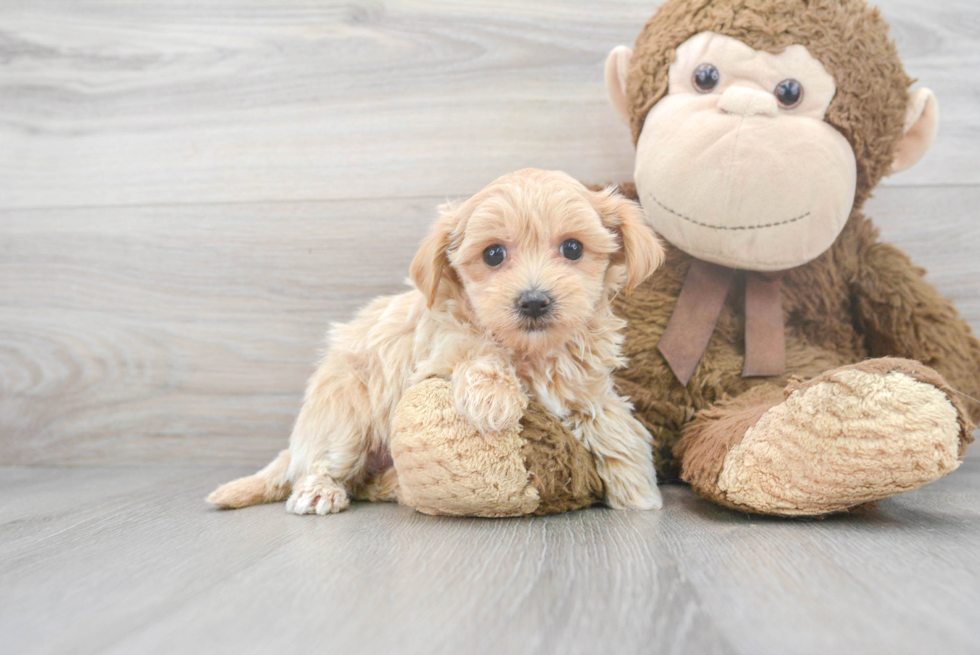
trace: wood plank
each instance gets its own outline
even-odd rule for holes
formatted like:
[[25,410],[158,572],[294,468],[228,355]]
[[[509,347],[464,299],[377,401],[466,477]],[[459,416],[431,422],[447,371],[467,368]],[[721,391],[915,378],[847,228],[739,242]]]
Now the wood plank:
[[[3,256],[0,260],[0,460],[7,463],[149,461],[167,457],[255,462],[266,457],[269,444],[284,442],[330,320],[348,319],[366,300],[380,294],[401,292],[414,249],[434,218],[439,198],[387,201],[67,210],[6,212],[0,228]],[[204,433],[218,438],[212,444],[200,441]]]
[[[77,2],[3,3],[0,13],[0,208],[398,197],[471,193],[502,173],[528,166],[565,169],[581,179],[626,180],[632,171],[633,151],[626,131],[607,106],[602,78],[604,55],[617,44],[631,43],[657,3],[649,0],[617,0],[613,2],[485,0],[464,3],[407,1],[342,4],[290,0],[128,3],[81,0]],[[896,184],[980,183],[980,125],[971,78],[980,65],[977,43],[980,7],[972,0],[923,3],[916,0],[883,0],[881,4],[911,73],[940,96],[944,123],[934,150],[919,166],[889,182]]]
[[679,519],[661,526],[672,555],[685,558],[683,570],[723,633],[745,653],[973,653],[980,633],[973,610],[980,599],[980,566],[971,558],[980,528],[980,459],[975,451],[960,469],[944,479],[913,492],[881,502],[876,511],[801,522],[738,515],[685,494],[681,499],[684,508],[666,516]]
[[973,555],[980,532],[980,460],[972,456],[958,472],[921,490],[882,502],[875,511],[818,521],[767,520],[733,513],[699,499],[686,487],[666,486],[662,512],[619,512],[600,508],[542,519],[492,520],[428,517],[395,505],[356,504],[346,513],[328,517],[290,517],[279,504],[232,512],[213,511],[200,500],[213,485],[245,471],[235,467],[0,469],[0,642],[9,653],[321,652],[370,653],[650,653],[972,653],[980,635],[974,612],[980,599],[980,564]]
[[[329,321],[346,319],[374,295],[400,292],[412,254],[442,198],[399,200],[33,210],[5,211],[0,226],[0,463],[11,464],[78,464],[201,461],[260,465],[283,447]],[[884,237],[909,250],[974,327],[980,327],[980,298],[975,281],[980,277],[980,228],[975,219],[980,187],[883,188],[867,209],[884,227]]]

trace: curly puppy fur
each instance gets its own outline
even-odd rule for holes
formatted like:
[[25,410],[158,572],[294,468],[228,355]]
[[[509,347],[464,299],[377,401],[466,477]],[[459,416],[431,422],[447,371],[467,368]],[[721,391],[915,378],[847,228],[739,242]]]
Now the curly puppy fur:
[[[483,433],[501,433],[517,426],[532,394],[590,450],[605,487],[605,501],[614,508],[660,508],[648,431],[631,415],[631,405],[614,391],[611,374],[624,363],[620,353],[624,323],[611,312],[611,301],[624,285],[629,290],[647,278],[662,262],[663,251],[636,204],[609,190],[593,192],[563,173],[526,170],[502,177],[458,207],[446,206],[411,265],[412,292],[375,299],[350,323],[333,327],[328,351],[311,380],[287,450],[261,472],[221,486],[207,498],[214,506],[232,508],[287,499],[288,512],[325,515],[346,509],[351,496],[376,500],[397,500],[397,480],[389,452],[392,419],[400,399],[409,387],[432,376],[451,379],[458,412]],[[538,319],[518,312],[518,299],[529,290],[548,294],[552,307]],[[494,267],[484,261],[484,250],[495,243],[505,246],[506,259]],[[580,260],[562,256],[562,243],[572,238],[585,246]]]

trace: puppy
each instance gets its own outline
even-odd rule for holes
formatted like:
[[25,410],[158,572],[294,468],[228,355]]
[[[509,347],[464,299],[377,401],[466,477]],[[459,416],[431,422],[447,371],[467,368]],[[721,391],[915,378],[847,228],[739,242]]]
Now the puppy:
[[594,193],[564,173],[527,169],[500,178],[458,207],[447,206],[411,263],[410,276],[415,288],[405,294],[375,299],[349,323],[332,327],[326,354],[309,384],[287,448],[260,473],[222,485],[207,500],[218,507],[235,508],[286,499],[289,513],[325,515],[345,510],[351,497],[373,500],[397,500],[398,484],[388,449],[393,413],[405,390],[420,381],[436,375],[451,379],[458,411],[478,430],[493,434],[518,424],[531,393],[565,424],[593,455],[606,490],[606,503],[613,508],[656,509],[663,505],[655,480],[650,433],[631,415],[631,404],[615,392],[611,373],[625,363],[619,351],[625,322],[613,315],[609,302],[624,285],[628,291],[647,277],[663,262],[664,252],[637,205],[610,190]]

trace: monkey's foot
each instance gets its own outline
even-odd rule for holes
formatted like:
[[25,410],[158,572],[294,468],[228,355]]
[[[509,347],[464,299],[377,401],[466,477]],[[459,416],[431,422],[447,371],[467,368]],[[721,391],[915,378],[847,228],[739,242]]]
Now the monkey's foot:
[[833,370],[804,383],[792,382],[785,391],[785,400],[768,408],[724,454],[714,490],[709,494],[729,506],[752,512],[792,516],[821,515],[840,511],[915,489],[957,469],[968,442],[972,441],[971,424],[949,386],[935,371],[910,360],[879,359]]

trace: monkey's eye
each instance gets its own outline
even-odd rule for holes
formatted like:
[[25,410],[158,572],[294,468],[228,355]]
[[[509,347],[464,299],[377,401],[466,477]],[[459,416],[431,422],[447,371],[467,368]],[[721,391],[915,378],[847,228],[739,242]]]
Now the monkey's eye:
[[705,63],[700,65],[694,72],[692,80],[694,86],[696,90],[702,93],[708,93],[715,89],[720,80],[720,72],[715,66],[709,63]]
[[506,257],[506,251],[503,245],[495,244],[487,247],[483,252],[483,259],[486,264],[491,267],[497,267],[503,262]]
[[799,105],[803,97],[803,87],[796,79],[787,79],[778,84],[774,91],[777,100],[783,108],[790,109]]
[[584,250],[582,243],[575,239],[566,239],[561,245],[560,252],[567,260],[576,261],[582,257]]

